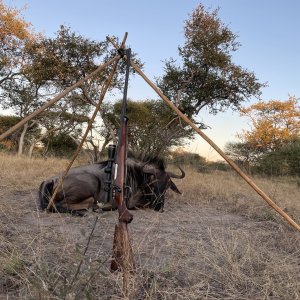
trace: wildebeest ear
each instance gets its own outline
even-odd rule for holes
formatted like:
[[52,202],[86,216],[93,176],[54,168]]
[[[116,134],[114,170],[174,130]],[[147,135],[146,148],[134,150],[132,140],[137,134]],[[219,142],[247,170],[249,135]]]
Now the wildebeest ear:
[[170,181],[170,186],[171,190],[172,190],[177,193],[180,194],[182,194],[178,189],[174,182],[171,180]]

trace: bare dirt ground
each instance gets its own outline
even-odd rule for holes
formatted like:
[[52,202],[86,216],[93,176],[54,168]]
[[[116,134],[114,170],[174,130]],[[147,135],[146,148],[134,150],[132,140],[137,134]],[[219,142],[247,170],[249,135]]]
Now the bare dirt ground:
[[[136,267],[136,272],[131,276],[129,299],[300,299],[300,234],[293,229],[274,213],[235,176],[229,173],[202,174],[189,170],[185,179],[176,183],[183,192],[182,197],[168,192],[164,213],[159,213],[148,209],[133,211],[134,219],[129,227]],[[31,162],[23,166],[18,162],[18,174],[22,179],[15,179],[15,173],[10,174],[12,162],[5,159],[0,162],[1,172],[0,181],[0,299],[123,299],[121,274],[111,274],[109,270],[111,257],[114,228],[117,220],[117,212],[87,213],[85,217],[78,217],[65,214],[52,214],[38,211],[36,204],[38,183],[45,178],[46,171]],[[300,216],[299,201],[299,188],[293,178],[281,181],[261,180],[261,184],[280,205],[299,222]],[[88,244],[89,236],[95,224],[95,229]],[[48,173],[53,174],[49,166]]]
[[[130,227],[130,233],[137,270],[132,279],[130,299],[299,299],[300,291],[300,270],[299,235],[284,225],[270,220],[257,220],[220,210],[216,205],[195,205],[169,194],[164,213],[158,213],[148,209],[133,211],[134,220]],[[83,218],[62,214],[51,214],[38,211],[35,203],[37,190],[2,193],[1,198],[6,200],[8,206],[6,212],[0,215],[2,256],[0,260],[3,273],[0,280],[0,299],[117,299],[122,298],[120,275],[112,275],[109,271],[114,228],[117,218],[117,212],[106,212],[99,214],[90,212]],[[82,256],[90,233],[97,216],[99,217],[90,243],[86,255]],[[78,264],[82,261],[80,271],[76,275]]]

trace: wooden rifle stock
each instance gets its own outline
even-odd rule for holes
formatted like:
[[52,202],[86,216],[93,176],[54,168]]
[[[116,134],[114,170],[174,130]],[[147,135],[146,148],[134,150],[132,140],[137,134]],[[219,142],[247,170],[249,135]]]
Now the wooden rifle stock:
[[127,119],[126,115],[121,117],[123,118],[121,127],[118,148],[116,160],[116,169],[117,175],[114,184],[115,185],[114,190],[114,196],[118,210],[119,214],[119,222],[130,223],[134,217],[129,212],[126,206],[125,197],[126,171],[127,146]]

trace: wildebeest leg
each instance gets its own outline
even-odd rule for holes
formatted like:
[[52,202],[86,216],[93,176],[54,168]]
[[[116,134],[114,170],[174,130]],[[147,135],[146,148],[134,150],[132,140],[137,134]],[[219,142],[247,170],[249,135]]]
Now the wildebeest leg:
[[100,206],[101,200],[100,194],[99,192],[95,194],[94,193],[93,201],[92,210],[96,212],[102,212],[102,210]]
[[67,199],[64,202],[61,206],[65,208],[68,208],[72,210],[88,210],[88,209],[93,207],[94,205],[94,198],[92,197],[88,197],[90,198],[85,199],[82,201],[75,203],[73,203]]
[[73,209],[68,207],[65,203],[60,202],[56,202],[58,203],[55,203],[55,207],[56,208],[52,207],[50,209],[51,212],[68,213],[72,215],[79,216],[83,216],[86,214],[82,211]]

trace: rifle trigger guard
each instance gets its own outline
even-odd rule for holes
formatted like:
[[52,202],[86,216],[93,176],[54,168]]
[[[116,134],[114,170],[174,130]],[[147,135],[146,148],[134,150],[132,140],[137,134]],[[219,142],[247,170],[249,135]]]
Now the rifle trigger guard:
[[121,188],[117,186],[113,186],[113,193],[121,193],[122,191],[122,189]]

